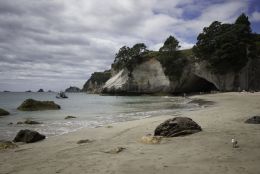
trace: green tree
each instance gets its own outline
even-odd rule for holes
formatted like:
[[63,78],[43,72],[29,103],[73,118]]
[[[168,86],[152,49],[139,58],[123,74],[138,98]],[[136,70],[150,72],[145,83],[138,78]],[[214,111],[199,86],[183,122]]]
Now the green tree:
[[179,41],[172,36],[169,36],[164,43],[164,44],[159,50],[159,55],[158,59],[164,68],[164,73],[172,80],[178,80],[181,76],[183,69],[187,62],[187,60],[186,59],[181,57],[180,53],[181,52],[176,50],[179,48],[180,48],[179,43]]
[[143,60],[143,55],[145,55],[148,51],[146,45],[143,43],[137,43],[131,48],[130,48],[126,46],[121,47],[115,57],[114,63],[113,63],[112,67],[117,70],[120,70],[127,67],[130,77],[134,67]]
[[234,24],[222,24],[217,21],[213,22],[209,27],[205,27],[202,33],[199,34],[197,38],[197,42],[193,49],[194,54],[201,60],[205,60],[209,63],[209,67],[212,71],[217,73],[222,74],[233,71],[234,72],[238,71],[245,66],[249,58],[254,57],[254,49],[255,49],[253,36],[251,32],[250,23],[244,13],[239,16]]
[[179,47],[180,49],[179,42],[179,41],[172,36],[169,36],[164,43],[163,47],[161,47],[159,51],[162,52],[173,52],[177,50]]

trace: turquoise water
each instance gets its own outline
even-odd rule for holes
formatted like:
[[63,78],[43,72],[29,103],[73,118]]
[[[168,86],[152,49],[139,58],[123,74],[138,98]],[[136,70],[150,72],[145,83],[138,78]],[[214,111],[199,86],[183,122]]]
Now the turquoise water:
[[[0,117],[0,139],[13,139],[17,132],[22,129],[32,129],[48,136],[60,135],[66,133],[71,132],[84,127],[96,127],[108,124],[125,121],[140,119],[155,116],[166,115],[174,115],[183,110],[196,108],[196,105],[187,104],[191,100],[181,97],[155,96],[107,96],[93,95],[82,93],[67,93],[69,99],[55,99],[56,93],[30,93],[22,92],[18,93],[12,92],[0,92],[0,107],[10,112],[11,115],[4,117]],[[54,101],[61,106],[61,110],[35,111],[19,111],[16,109],[24,100],[29,98],[40,100],[50,100]],[[30,119],[44,123],[40,125],[17,125],[16,122],[25,120]],[[78,118],[67,120],[63,119],[68,115],[76,116]],[[14,125],[8,125],[11,121]]]

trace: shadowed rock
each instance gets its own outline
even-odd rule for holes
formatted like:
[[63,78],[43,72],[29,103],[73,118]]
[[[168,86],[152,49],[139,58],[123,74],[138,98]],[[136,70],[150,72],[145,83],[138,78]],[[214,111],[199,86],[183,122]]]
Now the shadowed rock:
[[9,112],[1,108],[0,109],[0,116],[5,116],[11,114]]
[[32,99],[28,99],[24,101],[17,109],[23,111],[29,111],[46,110],[56,110],[60,109],[60,106],[52,101],[39,101]]
[[254,116],[245,121],[245,123],[252,124],[260,124],[260,116]]
[[195,122],[191,119],[186,117],[174,117],[176,118],[169,119],[164,122],[158,126],[157,127],[155,130],[154,135],[157,136],[173,137],[186,135],[188,134],[192,134],[198,132],[202,130],[200,126]]
[[20,130],[17,134],[13,141],[16,142],[20,142],[31,143],[39,141],[45,139],[45,135],[43,135],[35,131],[30,130],[26,129],[24,130]]

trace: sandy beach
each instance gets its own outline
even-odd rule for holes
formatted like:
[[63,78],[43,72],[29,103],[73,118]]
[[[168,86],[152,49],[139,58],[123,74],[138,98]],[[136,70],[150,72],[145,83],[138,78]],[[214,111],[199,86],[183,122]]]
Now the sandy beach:
[[[164,138],[160,144],[144,144],[140,142],[141,137],[149,133],[153,134],[154,128],[167,119],[175,116],[168,115],[127,122],[125,122],[97,128],[87,128],[71,133],[49,138],[37,143],[19,145],[19,148],[0,151],[0,173],[3,174],[19,173],[24,174],[53,174],[51,173],[78,174],[84,173],[91,174],[154,174],[152,173],[161,174],[218,174],[222,173],[229,174],[260,174],[260,125],[246,124],[243,122],[248,118],[255,115],[260,115],[260,93],[221,93],[217,94],[212,94],[193,96],[191,98],[215,102],[209,106],[204,106],[198,110],[182,112],[179,116],[190,117],[202,127],[203,131],[189,136],[170,138]],[[114,154],[104,153],[117,147],[121,147],[125,148],[122,152]],[[232,148],[231,139],[235,137],[238,141],[239,148]],[[77,140],[88,139],[93,141],[82,144],[77,144]]]

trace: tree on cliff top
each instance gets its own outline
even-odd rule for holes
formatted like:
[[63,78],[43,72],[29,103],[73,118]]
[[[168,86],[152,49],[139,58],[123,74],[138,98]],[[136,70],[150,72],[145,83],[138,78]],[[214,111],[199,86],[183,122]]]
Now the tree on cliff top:
[[134,67],[139,63],[142,61],[142,56],[148,52],[146,45],[143,43],[137,43],[131,48],[130,48],[126,46],[121,47],[115,57],[114,63],[112,65],[113,68],[117,70],[120,70],[124,68],[127,68],[130,74],[129,74],[130,76],[132,72]]
[[162,52],[166,52],[170,53],[168,52],[172,52],[176,51],[179,47],[180,49],[179,42],[179,41],[172,36],[169,36],[164,43],[163,47],[161,47],[159,51]]
[[250,24],[248,18],[245,14],[241,14],[237,19],[234,24],[222,24],[218,21],[214,21],[210,26],[203,29],[203,32],[198,35],[196,45],[192,48],[195,54],[199,60],[205,60],[209,63],[209,67],[212,71],[216,73],[223,74],[229,72],[238,72],[241,68],[245,66],[249,58],[253,58],[255,56],[254,51],[255,48],[254,43],[254,39],[251,31]]
[[179,47],[180,49],[179,42],[175,37],[171,36],[169,36],[164,43],[164,44],[159,50],[159,54],[158,59],[164,68],[164,73],[172,80],[176,80],[180,79],[183,69],[187,62],[187,60],[181,56],[180,51],[176,51]]

